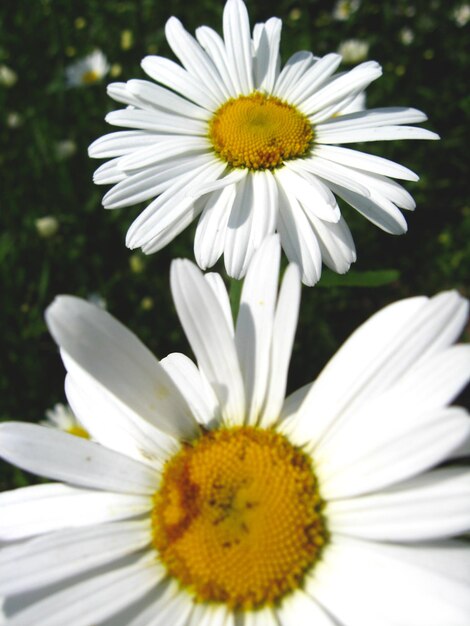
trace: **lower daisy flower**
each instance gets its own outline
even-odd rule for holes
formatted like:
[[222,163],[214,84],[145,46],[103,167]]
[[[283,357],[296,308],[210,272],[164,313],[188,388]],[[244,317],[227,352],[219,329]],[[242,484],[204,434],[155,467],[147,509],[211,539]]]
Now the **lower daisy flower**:
[[453,344],[466,323],[467,302],[455,293],[409,299],[387,306],[357,330],[314,382],[285,398],[286,381],[300,298],[300,273],[296,264],[288,267],[278,294],[280,247],[277,236],[268,238],[254,256],[244,283],[239,312],[234,325],[221,277],[203,273],[189,261],[175,260],[171,273],[172,291],[177,311],[198,363],[174,353],[159,362],[134,336],[104,310],[69,295],[58,298],[47,311],[47,321],[67,367],[66,390],[70,405],[92,438],[87,440],[35,424],[7,423],[0,425],[0,455],[21,467],[59,482],[28,487],[1,494],[0,540],[13,543],[0,551],[0,589],[11,626],[122,624],[129,626],[339,626],[466,626],[470,612],[469,545],[452,538],[470,529],[470,470],[456,466],[435,467],[465,452],[470,436],[470,423],[465,409],[447,406],[469,379],[470,347]]
[[275,17],[250,29],[247,10],[242,0],[227,0],[223,15],[223,38],[206,26],[199,27],[194,39],[175,16],[168,20],[164,34],[181,65],[160,56],[149,56],[143,59],[142,68],[153,81],[139,80],[110,84],[107,91],[114,100],[127,106],[105,116],[110,125],[126,128],[97,139],[89,148],[90,157],[110,159],[95,171],[95,183],[114,185],[103,198],[104,207],[114,209],[151,201],[130,227],[126,239],[127,246],[152,253],[162,249],[200,215],[194,242],[195,259],[202,269],[212,267],[223,254],[227,273],[234,278],[243,277],[253,254],[267,236],[278,231],[287,258],[301,266],[303,283],[313,286],[321,276],[322,262],[338,273],[345,273],[356,258],[354,241],[336,200],[338,196],[385,232],[398,235],[408,230],[401,209],[413,211],[415,204],[409,193],[392,179],[418,181],[418,176],[407,168],[383,158],[341,146],[350,143],[384,140],[437,139],[438,134],[412,125],[427,120],[425,113],[408,107],[366,109],[352,105],[383,72],[378,63],[369,60],[348,71],[336,73],[343,57],[333,53],[320,58],[306,51],[296,52],[281,69],[280,51],[281,21]]

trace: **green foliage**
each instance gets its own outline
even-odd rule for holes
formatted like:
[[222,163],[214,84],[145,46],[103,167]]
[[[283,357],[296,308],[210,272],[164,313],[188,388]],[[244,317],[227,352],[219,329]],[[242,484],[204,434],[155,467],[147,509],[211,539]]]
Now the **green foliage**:
[[[223,2],[204,0],[191,4],[178,0],[168,3],[145,0],[18,0],[0,5],[0,62],[15,70],[18,80],[12,87],[0,86],[0,163],[2,172],[0,245],[2,354],[0,380],[1,406],[0,419],[39,420],[53,403],[63,400],[63,367],[43,320],[43,311],[58,292],[103,299],[110,311],[135,331],[159,357],[176,350],[189,351],[177,321],[169,291],[169,263],[176,256],[192,257],[193,230],[189,229],[165,250],[148,258],[124,248],[125,231],[141,207],[104,212],[100,202],[105,190],[92,184],[92,172],[98,164],[87,157],[87,145],[109,130],[103,116],[116,106],[106,97],[105,82],[144,77],[139,60],[148,53],[171,55],[164,37],[164,24],[169,15],[177,15],[191,31],[203,23],[220,30]],[[284,22],[282,48],[284,60],[297,49],[310,49],[319,55],[336,49],[344,39],[357,38],[369,42],[369,58],[380,61],[385,75],[368,89],[368,106],[410,105],[428,112],[428,126],[442,135],[442,142],[386,142],[367,144],[363,149],[403,163],[421,174],[420,183],[404,183],[417,200],[417,212],[408,216],[409,234],[397,238],[384,234],[346,206],[343,210],[357,244],[358,260],[352,272],[341,278],[326,271],[320,284],[329,289],[304,289],[300,323],[289,382],[292,389],[311,379],[355,327],[386,302],[418,293],[431,294],[446,288],[457,288],[465,293],[470,263],[470,211],[468,204],[467,146],[464,131],[470,107],[466,86],[469,53],[464,44],[465,30],[453,19],[460,2],[387,0],[383,2],[365,0],[346,22],[332,19],[333,0],[261,1],[248,3],[253,23],[277,14]],[[97,48],[103,51],[111,64],[113,77],[89,87],[66,88],[65,75],[66,66]],[[47,214],[58,219],[59,231],[51,238],[39,238],[34,222]],[[26,479],[18,470],[9,470],[5,485],[22,485]],[[64,140],[75,143],[76,152],[64,158],[57,145]],[[411,32],[412,42],[403,44],[403,32]]]
[[346,274],[340,275],[328,270],[324,271],[318,285],[320,287],[344,286],[359,287],[380,287],[398,281],[400,277],[400,273],[396,270],[373,270],[361,272],[351,270]]

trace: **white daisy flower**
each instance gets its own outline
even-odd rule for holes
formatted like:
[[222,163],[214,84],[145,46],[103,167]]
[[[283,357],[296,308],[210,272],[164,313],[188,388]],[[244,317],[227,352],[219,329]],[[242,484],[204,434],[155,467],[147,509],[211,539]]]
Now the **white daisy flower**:
[[10,626],[85,626],[102,623],[131,626],[378,626],[467,626],[470,612],[470,546],[450,538],[470,529],[470,470],[460,467],[435,467],[462,452],[470,437],[470,422],[465,409],[447,406],[469,379],[470,346],[453,345],[467,319],[467,303],[455,293],[409,299],[387,306],[357,330],[314,382],[283,399],[300,298],[300,273],[296,265],[288,266],[278,295],[279,239],[271,236],[260,246],[246,275],[237,322],[232,321],[227,294],[219,274],[205,275],[190,261],[175,260],[170,276],[176,309],[198,363],[174,353],[159,362],[132,334],[106,312],[85,301],[65,295],[55,300],[46,317],[67,369],[66,390],[70,404],[94,442],[49,428],[17,422],[0,425],[0,455],[26,470],[60,481],[1,493],[0,541],[14,541],[0,552],[0,594],[6,595]]
[[39,236],[46,239],[50,238],[56,235],[60,229],[60,225],[59,221],[56,217],[51,215],[47,215],[36,219],[35,224],[36,230]]
[[336,201],[336,194],[385,231],[397,235],[406,232],[406,222],[398,207],[411,210],[416,206],[410,194],[388,177],[415,180],[419,178],[407,168],[379,157],[336,145],[366,141],[438,138],[433,132],[407,125],[426,120],[424,113],[410,108],[381,108],[342,115],[343,110],[383,72],[377,62],[366,62],[347,72],[334,74],[342,59],[338,53],[319,58],[304,50],[293,55],[281,70],[279,47],[282,23],[277,17],[255,26],[251,37],[246,7],[241,0],[227,0],[223,20],[224,39],[208,27],[198,28],[195,40],[174,16],[166,24],[166,38],[182,65],[158,56],[147,56],[142,62],[143,70],[160,85],[143,79],[109,85],[109,96],[129,107],[107,114],[108,123],[130,129],[105,135],[89,146],[90,157],[111,159],[96,171],[94,181],[99,184],[116,184],[103,198],[105,208],[117,208],[152,200],[128,230],[126,242],[129,248],[142,248],[145,253],[158,252],[201,213],[195,237],[195,257],[202,270],[213,266],[223,253],[228,275],[242,278],[254,252],[267,235],[278,231],[287,257],[301,266],[303,282],[311,286],[320,278],[322,262],[339,273],[345,273],[356,257],[354,242]]
[[89,438],[89,434],[86,430],[80,423],[73,412],[71,408],[60,403],[56,403],[53,408],[46,411],[46,419],[41,422],[43,425],[59,429],[60,430],[73,435],[85,438]]
[[69,65],[66,69],[66,78],[67,84],[72,87],[88,86],[100,82],[109,71],[109,63],[101,50],[96,50],[85,57]]
[[338,49],[338,53],[342,56],[344,62],[347,63],[352,64],[360,62],[366,59],[369,51],[369,44],[367,41],[356,39],[349,39],[342,42],[341,43]]
[[360,5],[360,0],[337,0],[337,1],[333,9],[332,16],[335,20],[342,21],[347,21],[353,13],[354,13],[359,9]]

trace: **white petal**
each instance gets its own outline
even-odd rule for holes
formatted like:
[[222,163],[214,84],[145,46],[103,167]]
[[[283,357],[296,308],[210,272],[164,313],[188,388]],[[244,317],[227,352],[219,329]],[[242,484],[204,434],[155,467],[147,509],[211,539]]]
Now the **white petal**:
[[261,244],[265,237],[274,232],[277,209],[277,195],[276,186],[272,174],[268,171],[251,173],[237,185],[236,196],[227,227],[225,244],[224,259],[227,272],[230,276],[238,279],[244,275],[254,252]]
[[354,68],[345,74],[339,76],[330,82],[325,86],[316,91],[310,96],[299,104],[299,109],[307,115],[311,115],[316,112],[339,101],[350,94],[362,90],[372,82],[382,75],[382,69],[375,61],[368,61]]
[[159,586],[155,591],[153,595],[155,597],[149,606],[144,610],[134,619],[127,623],[127,626],[186,626],[191,612],[194,605],[190,596],[182,591],[174,580],[171,580],[167,586]]
[[196,38],[210,57],[217,68],[222,79],[231,97],[236,97],[240,92],[237,86],[237,78],[235,77],[229,62],[225,45],[221,37],[213,30],[205,26],[196,29]]
[[132,333],[105,311],[85,301],[69,296],[63,296],[56,299],[46,312],[46,319],[52,335],[65,353],[66,367],[74,368],[74,364],[86,372],[132,410],[165,432],[177,438],[192,438],[197,431],[197,425],[180,393],[154,356]]
[[420,548],[405,547],[342,539],[338,538],[326,549],[322,559],[315,568],[311,579],[307,583],[307,590],[336,618],[349,626],[421,626],[467,626],[470,612],[470,597],[467,585],[453,578],[451,570],[444,574],[439,572],[440,560],[437,551],[430,551],[428,562],[424,565],[421,558],[414,562],[414,554],[419,555]]
[[105,120],[111,125],[140,130],[160,134],[164,137],[168,135],[198,136],[205,137],[207,133],[207,122],[188,118],[160,111],[147,111],[136,109],[123,109],[112,111],[106,115]]
[[209,197],[199,220],[195,235],[194,246],[194,252],[197,263],[203,270],[213,266],[223,253],[227,226],[231,211],[236,195],[236,185],[231,185],[212,193]]
[[243,423],[245,412],[245,399],[242,378],[232,334],[219,303],[210,286],[206,283],[200,270],[193,264],[185,260],[176,260],[171,265],[171,288],[178,315],[198,362],[199,367],[213,388],[221,406],[223,419],[228,424],[234,425]]
[[165,32],[168,43],[182,64],[189,72],[194,77],[210,92],[213,98],[221,104],[230,97],[229,93],[221,79],[217,69],[210,58],[195,39],[186,31],[179,20],[172,16],[167,22],[165,28]]
[[333,194],[315,175],[310,174],[303,169],[296,170],[294,166],[281,168],[276,174],[277,179],[283,186],[287,195],[293,195],[299,202],[309,218],[316,217],[329,222],[338,222],[340,218],[340,211]]
[[33,623],[37,626],[88,626],[99,622],[111,616],[141,598],[154,587],[165,575],[162,566],[158,564],[154,556],[152,562],[147,556],[145,561],[104,573],[73,585],[42,600],[15,614],[10,621],[11,626],[22,626]]
[[[81,529],[74,528],[47,534],[30,541],[3,548],[0,552],[0,593],[8,595],[21,593],[40,588],[113,561],[144,548],[151,542],[150,520],[142,522],[118,522],[111,524],[100,524]],[[13,570],[15,575],[11,576]]]
[[303,103],[322,86],[327,79],[333,74],[341,62],[341,55],[331,53],[319,59],[301,75],[294,85],[287,91],[286,96],[287,101],[303,110]]
[[126,174],[119,169],[118,164],[121,158],[115,158],[103,164],[95,170],[93,177],[93,182],[96,184],[112,184],[120,182],[126,178]]
[[300,271],[297,265],[292,264],[286,269],[280,291],[274,319],[268,381],[265,404],[261,415],[260,426],[267,428],[279,420],[282,406],[284,402],[288,371],[297,323],[300,303],[301,281]]
[[349,269],[352,262],[356,261],[356,254],[355,245],[350,231],[343,217],[336,223],[326,222],[311,216],[310,221],[317,237],[321,252],[323,263],[336,272],[342,274],[346,273]]
[[277,612],[275,609],[268,606],[267,608],[263,608],[257,611],[247,611],[244,615],[244,626],[280,626],[277,617]]
[[280,259],[280,248],[278,236],[271,236],[265,240],[253,257],[244,281],[236,327],[235,340],[245,388],[247,406],[246,423],[250,425],[256,425],[265,396],[268,378],[272,332],[277,291]]
[[327,185],[331,188],[331,183],[334,183],[363,196],[370,197],[370,190],[365,186],[356,180],[354,176],[354,172],[347,168],[341,166],[335,162],[324,160],[314,154],[313,157],[299,161],[296,166],[300,169],[304,169],[328,181]]
[[[408,407],[393,402],[386,394],[382,403],[378,401],[360,411],[355,420],[353,415],[346,424],[342,423],[332,435],[321,443],[315,455],[324,496],[328,498],[349,497],[379,489],[416,475],[446,460],[451,452],[459,446],[470,434],[470,420],[464,411],[457,409],[420,410],[419,404],[408,403]],[[368,435],[358,440],[355,446],[351,446],[351,431],[354,437],[357,432],[364,432]],[[377,413],[377,405],[381,407],[381,412]]]
[[391,304],[374,315],[353,333],[324,369],[313,385],[298,414],[297,428],[303,432],[302,441],[318,441],[335,421],[344,413],[360,407],[364,402],[378,396],[400,380],[413,364],[426,356],[438,352],[456,340],[464,327],[468,313],[468,304],[456,292],[445,292],[431,299],[420,297],[410,298]]
[[200,106],[210,111],[215,111],[218,107],[220,103],[209,91],[205,89],[199,80],[176,63],[163,57],[155,56],[147,56],[142,60],[141,65],[144,70],[150,77]]
[[134,107],[139,108],[143,108],[141,100],[132,93],[128,86],[128,83],[120,82],[115,82],[107,85],[107,92],[108,96],[118,102]]
[[221,308],[225,316],[228,325],[233,335],[235,333],[230,301],[229,295],[225,286],[225,284],[219,273],[211,272],[204,275],[205,280],[209,284],[217,298]]
[[451,537],[470,530],[470,472],[462,468],[449,468],[431,472],[376,494],[328,503],[325,513],[329,520],[328,527],[330,531],[366,539],[403,542],[427,540]]
[[355,150],[342,147],[323,145],[317,145],[315,148],[315,154],[323,158],[352,167],[369,172],[406,180],[416,181],[420,178],[414,172],[403,166],[387,159]]
[[79,371],[74,371],[73,377],[69,374],[66,378],[65,389],[68,401],[79,421],[87,431],[92,439],[106,447],[144,463],[160,468],[169,456],[177,451],[178,445],[175,439],[166,435],[151,424],[143,419],[109,393],[92,378],[84,373],[81,375]]
[[188,626],[235,626],[235,619],[233,611],[226,606],[219,604],[207,604],[203,607],[205,608],[205,613],[192,621],[188,622]]
[[299,265],[302,273],[302,282],[307,285],[312,286],[319,280],[321,273],[321,255],[319,246],[314,233],[303,211],[295,198],[287,195],[281,183],[278,183],[279,197],[279,211],[278,230],[281,237],[282,246],[289,260]]
[[[144,239],[141,245],[142,252],[145,254],[152,254],[162,249],[191,224],[198,216],[201,210],[201,208],[197,206],[198,202],[191,205],[188,210],[180,212],[173,216],[173,219],[162,229],[158,231],[153,237],[148,240]],[[126,244],[131,248],[133,247]]]
[[335,117],[318,125],[318,130],[342,130],[347,131],[359,128],[370,128],[382,126],[399,125],[403,125],[411,123],[419,123],[427,120],[427,116],[422,112],[414,108],[402,107],[384,107],[386,108],[369,109]]
[[[358,91],[353,91],[339,100],[328,106],[319,110],[314,114],[309,116],[309,120],[314,128],[315,129],[319,128],[323,122],[351,113],[365,110],[365,92],[360,90]],[[356,108],[359,97],[363,97],[362,105]],[[330,78],[327,83],[331,82],[342,74],[338,74]]]
[[[398,206],[413,211],[416,205],[412,197],[404,188],[394,181],[387,177],[378,174],[366,172],[353,168],[334,163],[334,169],[338,174],[342,174],[345,178],[351,176],[359,183],[370,191],[370,197],[377,202],[385,201],[394,203]],[[333,163],[330,161],[324,161],[321,157],[317,157],[317,163],[321,161],[322,166],[328,167],[327,163]]]
[[259,24],[255,25],[253,36],[254,42],[254,72],[256,89],[269,94],[273,91],[274,85],[279,74],[280,62],[279,49],[282,25],[282,21],[277,18],[271,18],[264,24]]
[[134,517],[148,512],[152,506],[152,499],[148,496],[111,493],[86,489],[80,489],[60,484],[45,484],[18,489],[0,494],[0,504],[3,512],[0,518],[0,539],[5,540],[21,539],[66,528],[76,528]]
[[209,147],[208,140],[204,137],[177,136],[160,137],[159,141],[148,147],[137,150],[130,154],[120,158],[118,165],[121,170],[130,173],[134,170],[136,170],[163,162],[165,162],[176,157],[183,156],[189,157],[206,153]]
[[104,195],[102,202],[105,208],[111,209],[129,206],[154,198],[176,184],[179,179],[186,180],[187,173],[213,161],[211,155],[205,154],[186,156],[163,162],[127,176],[125,180],[120,182]]
[[395,395],[404,405],[406,402],[419,404],[422,410],[430,409],[434,407],[441,407],[453,401],[466,386],[470,378],[470,344],[453,346],[449,348],[421,359],[417,365],[411,367],[395,387],[390,391],[389,396]]
[[326,614],[325,612],[315,600],[301,589],[299,589],[285,598],[280,607],[276,610],[276,614],[279,620],[281,626],[338,626],[336,621]]
[[[395,235],[401,235],[407,231],[407,224],[405,219],[397,207],[391,202],[370,188],[368,191],[367,196],[337,184],[333,182],[329,182],[330,188],[339,196],[374,224],[386,232]],[[353,170],[350,175],[354,176]]]
[[185,174],[178,177],[173,184],[152,202],[146,208],[134,221],[128,231],[126,238],[126,245],[131,248],[143,246],[159,236],[181,219],[189,215],[193,218],[199,213],[202,207],[196,209],[195,202],[197,200],[196,191],[199,185],[208,181],[216,180],[224,172],[225,164],[213,159],[208,162]]
[[159,473],[147,466],[95,443],[58,430],[34,424],[5,422],[0,425],[0,449],[2,458],[30,472],[53,479],[71,483],[80,486],[123,493],[146,494],[154,492],[159,482]]
[[199,423],[204,424],[208,424],[218,416],[220,411],[217,399],[212,389],[199,371],[197,367],[189,358],[182,354],[178,353],[173,353],[161,360],[161,364],[179,389],[191,409],[191,411]]
[[118,131],[100,137],[89,146],[88,151],[89,156],[93,158],[107,158],[119,156],[132,153],[136,150],[152,145],[158,140],[158,136],[153,135],[152,133],[141,131]]
[[127,88],[129,92],[135,96],[141,101],[148,102],[153,108],[166,110],[186,118],[192,118],[205,121],[209,120],[210,114],[206,109],[200,107],[188,100],[179,96],[173,92],[149,81],[134,79],[127,82]]
[[225,6],[223,16],[223,31],[228,60],[231,70],[235,75],[238,89],[241,94],[248,95],[254,90],[253,77],[252,58],[251,41],[248,12],[242,0],[228,0]]
[[362,128],[358,128],[350,130],[340,130],[336,131],[334,127],[330,129],[324,129],[318,126],[315,138],[318,143],[323,144],[352,143],[370,141],[397,140],[409,139],[436,140],[440,138],[436,133],[423,128],[408,126],[384,126],[386,127]]
[[[204,182],[193,189],[190,195],[198,196],[225,188],[226,187],[239,182],[249,175],[249,170],[245,169],[235,169],[228,173],[224,172],[225,175],[213,181],[208,182]],[[212,155],[209,156],[213,159]]]
[[463,441],[461,445],[452,452],[450,456],[450,459],[458,459],[466,457],[470,457],[470,436]]
[[287,95],[292,90],[292,86],[297,84],[299,80],[315,61],[311,52],[303,51],[299,51],[290,57],[281,71],[277,80],[272,94],[283,100],[287,99]]
[[279,421],[287,420],[290,418],[292,418],[299,409],[310,390],[312,383],[303,386],[292,393],[286,398],[283,404],[282,409],[280,415]]

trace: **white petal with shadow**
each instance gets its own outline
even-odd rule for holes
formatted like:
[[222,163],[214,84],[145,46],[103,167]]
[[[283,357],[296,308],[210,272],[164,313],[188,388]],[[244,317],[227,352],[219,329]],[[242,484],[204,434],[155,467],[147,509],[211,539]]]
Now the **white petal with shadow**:
[[152,558],[146,557],[139,562],[95,576],[59,591],[15,614],[10,620],[11,626],[22,626],[33,623],[37,626],[88,626],[99,622],[117,613],[128,605],[142,597],[160,582],[165,575],[163,567],[159,564],[153,555]]
[[164,432],[177,438],[192,438],[197,432],[197,425],[180,393],[154,356],[139,340],[136,336],[105,311],[81,299],[69,296],[61,296],[47,309],[46,318],[51,334],[62,349],[67,368],[83,370],[91,376],[130,409]]
[[2,458],[27,471],[56,480],[67,482],[79,486],[123,493],[143,495],[152,493],[159,482],[159,472],[126,456],[104,447],[97,443],[51,428],[34,424],[14,422],[5,422],[0,425],[0,447]]
[[187,260],[177,260],[172,263],[170,276],[172,293],[178,315],[189,342],[196,356],[199,367],[211,385],[219,401],[224,421],[230,425],[242,425],[246,406],[242,377],[232,334],[217,298],[197,267]]
[[161,364],[180,390],[197,421],[202,424],[207,424],[214,420],[218,416],[220,411],[218,402],[212,388],[204,378],[192,360],[180,353],[172,353],[161,360]]
[[[47,534],[27,542],[5,547],[0,552],[0,593],[6,595],[22,593],[43,587],[109,563],[129,554],[136,552],[149,545],[151,538],[150,520],[145,521],[117,522],[110,524],[100,524],[78,529],[67,529]],[[11,576],[13,570],[15,575]]]
[[301,283],[300,268],[294,264],[290,264],[285,272],[279,293],[274,319],[272,336],[268,380],[265,401],[261,414],[260,423],[262,427],[267,428],[278,421],[284,401],[287,382],[288,371],[297,324],[300,301]]
[[271,343],[278,284],[280,257],[280,248],[278,236],[272,236],[266,239],[254,255],[243,284],[240,303],[235,332],[235,341],[246,393],[247,411],[245,419],[247,424],[256,425],[265,397],[270,363]]
[[330,531],[370,540],[409,542],[447,538],[470,531],[470,472],[464,468],[448,468],[430,472],[378,493],[350,499],[345,499],[329,502],[325,511]]
[[131,518],[148,512],[152,506],[152,499],[147,495],[134,495],[118,493],[109,493],[97,490],[81,489],[61,484],[50,483],[17,489],[0,494],[0,504],[3,512],[0,518],[0,540],[16,540],[67,528],[77,528]]
[[306,588],[335,618],[349,626],[416,626],[467,626],[470,612],[470,597],[467,585],[452,576],[452,570],[445,573],[439,571],[441,563],[438,552],[434,550],[428,553],[427,563],[420,557],[420,548],[389,545],[337,537],[325,550],[322,560],[316,565],[311,578],[307,581]]

